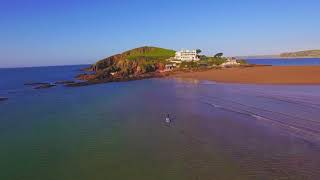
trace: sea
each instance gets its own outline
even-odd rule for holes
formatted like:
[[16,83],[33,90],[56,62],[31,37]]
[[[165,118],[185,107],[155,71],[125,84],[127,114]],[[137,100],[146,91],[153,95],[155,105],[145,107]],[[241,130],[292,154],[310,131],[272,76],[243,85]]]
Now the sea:
[[[0,101],[0,180],[7,180],[92,180],[120,179],[125,180],[162,180],[166,179],[179,180],[200,180],[285,179],[320,179],[320,86],[314,85],[260,85],[228,84],[186,79],[157,78],[136,81],[102,84],[80,87],[65,87],[61,85],[48,89],[37,90],[23,84],[33,82],[53,82],[63,80],[72,80],[84,66],[73,66],[0,69],[0,96],[10,98],[5,101]],[[169,115],[171,123],[167,123],[165,119]]]

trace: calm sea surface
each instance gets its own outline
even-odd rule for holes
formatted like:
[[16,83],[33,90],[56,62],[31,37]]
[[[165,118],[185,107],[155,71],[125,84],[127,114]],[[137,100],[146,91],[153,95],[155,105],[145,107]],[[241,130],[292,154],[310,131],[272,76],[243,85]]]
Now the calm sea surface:
[[247,61],[252,64],[273,65],[276,66],[289,66],[306,65],[320,65],[320,58],[307,58],[305,59],[248,59]]
[[[320,86],[267,86],[224,84],[203,81],[171,79],[153,79],[129,82],[104,84],[75,88],[68,88],[60,86],[49,89],[37,90],[24,86],[24,82],[67,80],[72,79],[82,66],[67,66],[63,67],[28,68],[18,69],[0,69],[0,96],[10,97],[8,101],[0,102],[0,179],[7,180],[92,180],[118,179],[125,180],[154,180],[175,179],[179,180],[246,179],[320,179]],[[174,122],[169,126],[164,123],[165,116],[168,112]]]

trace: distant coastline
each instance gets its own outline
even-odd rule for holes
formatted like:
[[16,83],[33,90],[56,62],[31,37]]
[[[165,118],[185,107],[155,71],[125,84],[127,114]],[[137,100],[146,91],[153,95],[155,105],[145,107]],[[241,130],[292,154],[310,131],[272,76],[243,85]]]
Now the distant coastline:
[[291,52],[282,53],[278,55],[261,55],[243,56],[239,56],[239,58],[250,59],[267,59],[265,58],[274,59],[301,59],[316,58],[320,58],[320,50],[307,50],[303,51]]
[[283,59],[275,58],[277,59],[269,58],[265,58],[261,59],[246,59],[246,61],[250,64],[263,65],[282,66],[320,66],[320,58],[312,58],[296,59],[292,58],[288,59]]
[[286,60],[295,59],[320,59],[320,56],[318,57],[303,56],[299,57],[289,57],[273,56],[240,56],[237,58],[248,59],[288,59]]

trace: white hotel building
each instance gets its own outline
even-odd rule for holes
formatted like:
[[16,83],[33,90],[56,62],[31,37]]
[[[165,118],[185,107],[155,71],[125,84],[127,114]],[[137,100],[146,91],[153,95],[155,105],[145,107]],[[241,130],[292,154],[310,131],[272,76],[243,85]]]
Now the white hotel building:
[[175,55],[175,59],[174,57],[175,60],[184,61],[197,61],[201,59],[198,58],[198,54],[196,50],[191,50],[193,51],[187,50],[183,50],[181,51],[177,51]]

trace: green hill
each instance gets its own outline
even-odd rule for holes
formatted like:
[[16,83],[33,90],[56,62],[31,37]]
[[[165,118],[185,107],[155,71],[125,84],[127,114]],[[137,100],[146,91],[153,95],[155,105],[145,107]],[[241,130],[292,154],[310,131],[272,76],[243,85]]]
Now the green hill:
[[145,46],[127,51],[101,60],[94,64],[91,69],[95,72],[95,78],[102,79],[111,77],[112,74],[117,74],[118,78],[131,76],[138,75],[163,69],[167,59],[174,56],[175,52],[174,50],[164,49],[162,48]]
[[280,57],[287,58],[320,58],[320,50],[308,50],[306,51],[300,51],[296,52],[284,53],[280,54]]
[[171,57],[175,56],[175,52],[176,51],[167,49],[155,47],[140,47],[142,48],[137,48],[123,53],[128,59],[133,60],[139,59],[142,58],[150,60],[165,60]]

